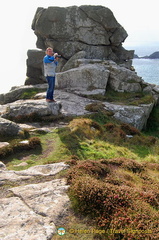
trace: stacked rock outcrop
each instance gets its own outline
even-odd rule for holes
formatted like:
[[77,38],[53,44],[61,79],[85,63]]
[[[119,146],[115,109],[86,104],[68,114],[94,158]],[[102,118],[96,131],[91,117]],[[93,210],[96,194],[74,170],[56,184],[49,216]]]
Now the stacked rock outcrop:
[[45,50],[48,46],[53,47],[54,51],[64,56],[60,64],[58,71],[60,71],[70,58],[81,51],[86,51],[86,58],[91,59],[108,59],[120,63],[130,62],[129,67],[131,66],[131,60],[134,54],[134,51],[128,51],[123,48],[122,44],[128,35],[124,28],[118,23],[110,9],[102,6],[73,6],[64,8],[58,7],[38,8],[33,20],[32,27],[37,37],[37,42],[36,44],[40,51],[28,50],[27,73],[28,78],[25,84],[34,84],[41,83],[43,80],[42,59],[45,53]]
[[[58,7],[38,8],[33,20],[32,27],[37,37],[37,46],[40,50],[28,50],[27,69],[27,79],[25,84],[30,86],[23,86],[19,88],[12,89],[9,93],[0,95],[0,103],[5,105],[1,106],[0,113],[3,118],[13,119],[26,116],[26,120],[29,114],[37,114],[41,116],[45,116],[62,114],[66,116],[79,115],[87,114],[89,112],[85,108],[87,104],[91,103],[95,100],[86,98],[89,95],[94,95],[98,94],[107,95],[108,90],[119,92],[140,93],[145,92],[152,96],[151,101],[135,106],[127,105],[115,102],[115,103],[103,102],[106,109],[113,112],[114,117],[132,125],[141,130],[145,125],[155,103],[158,103],[159,95],[159,90],[157,86],[150,84],[144,82],[142,78],[138,76],[131,66],[134,51],[127,51],[122,47],[122,43],[128,35],[123,27],[118,23],[110,9],[100,6],[71,6],[73,7],[62,8]],[[44,99],[45,93],[42,100],[37,99],[25,100],[23,98],[25,91],[46,90],[47,84],[38,84],[44,82],[43,69],[43,58],[45,54],[45,50],[48,46],[53,47],[54,51],[62,55],[62,57],[59,61],[56,78],[56,85],[58,88],[55,92],[55,97],[59,102],[47,104]]]
[[110,9],[100,6],[73,6],[65,8],[55,7],[50,7],[46,9],[42,8],[38,8],[33,21],[32,28],[37,36],[38,38],[37,43],[37,47],[44,50],[48,45],[53,46],[56,51],[63,55],[64,58],[68,59],[78,52],[78,51],[85,50],[89,58],[101,58],[111,59],[115,61],[121,61],[126,60],[133,57],[131,51],[124,50],[121,46],[122,43],[128,35],[122,26],[118,23]]

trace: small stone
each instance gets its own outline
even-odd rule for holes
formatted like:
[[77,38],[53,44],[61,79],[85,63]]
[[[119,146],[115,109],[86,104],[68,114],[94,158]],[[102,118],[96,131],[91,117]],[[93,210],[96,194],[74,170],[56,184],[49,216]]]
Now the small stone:
[[25,144],[29,144],[29,141],[28,140],[24,140],[18,143]]
[[127,138],[133,138],[133,135],[126,135]]
[[0,142],[0,148],[10,145],[9,144],[8,142]]
[[26,162],[21,162],[21,163],[17,165],[13,165],[17,167],[22,166],[27,166],[29,164]]
[[6,165],[2,162],[0,160],[0,168],[1,170],[5,170],[6,169]]

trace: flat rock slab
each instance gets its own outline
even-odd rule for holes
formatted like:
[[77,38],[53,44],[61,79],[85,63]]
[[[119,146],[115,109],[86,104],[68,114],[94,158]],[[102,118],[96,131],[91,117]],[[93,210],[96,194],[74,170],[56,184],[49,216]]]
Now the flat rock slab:
[[31,114],[38,114],[39,116],[56,115],[60,114],[61,104],[58,102],[46,102],[46,100],[45,99],[42,99],[38,100],[18,100],[14,102],[6,104],[6,107],[5,112],[3,107],[3,112],[1,116],[4,118],[11,118],[23,116],[28,116]]
[[[45,165],[35,166],[23,171],[12,171],[4,170],[0,171],[0,179],[4,184],[8,182],[15,182],[20,185],[21,184],[20,180],[30,178],[34,176],[39,176],[43,177],[48,176],[52,176],[53,180],[45,181],[39,183],[29,184],[24,183],[20,186],[8,189],[8,198],[4,197],[0,199],[0,210],[1,214],[0,223],[0,240],[51,240],[54,234],[56,234],[56,226],[66,217],[69,210],[70,205],[70,201],[68,196],[67,191],[69,187],[66,182],[66,179],[53,179],[54,175],[55,175],[62,170],[66,169],[69,166],[61,162],[62,163],[49,164]],[[3,186],[2,189],[3,192]]]
[[49,217],[49,219],[55,223],[59,216],[64,214],[66,209],[69,204],[69,199],[66,193],[66,191],[68,188],[64,179],[57,179],[52,181],[43,183],[26,185],[27,186],[21,186],[10,189],[11,192],[25,202],[25,204],[37,214],[38,214],[45,217]]
[[49,218],[43,217],[37,214],[23,202],[20,198],[16,197],[12,197],[10,198],[6,198],[0,199],[0,210],[1,214],[0,223],[0,239],[3,240],[46,240],[51,239],[56,230],[54,223],[51,224]]
[[85,109],[86,105],[90,104],[91,103],[95,101],[93,100],[79,96],[75,94],[61,90],[56,90],[55,93],[55,99],[61,102],[62,107],[61,112],[66,116],[78,116],[90,113],[90,112]]
[[17,182],[27,180],[33,177],[38,176],[53,176],[57,174],[59,172],[68,168],[69,166],[62,162],[58,163],[50,164],[43,165],[40,165],[31,167],[26,170],[18,171],[6,170],[1,170],[0,173],[0,185],[6,184],[5,183],[6,181],[15,182]]

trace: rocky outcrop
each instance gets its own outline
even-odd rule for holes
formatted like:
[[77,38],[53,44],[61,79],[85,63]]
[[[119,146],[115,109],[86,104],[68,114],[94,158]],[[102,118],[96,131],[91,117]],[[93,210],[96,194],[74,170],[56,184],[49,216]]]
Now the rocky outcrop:
[[82,50],[86,51],[88,59],[89,58],[111,59],[115,61],[124,61],[133,58],[133,54],[131,51],[127,51],[122,48],[121,45],[128,35],[122,26],[118,23],[110,9],[106,8],[102,6],[74,6],[65,8],[55,7],[50,7],[46,9],[42,8],[38,8],[36,13],[32,24],[32,28],[37,36],[37,47],[44,50],[48,45],[54,47],[54,50],[61,54],[64,58],[68,59],[78,52]]
[[[68,168],[68,165],[61,163],[55,163],[55,164],[36,166],[24,171],[10,171],[1,169],[0,180],[0,185],[2,186],[8,183],[12,184],[13,183],[21,186],[14,187],[9,189],[4,194],[1,190],[0,208],[1,212],[0,225],[0,239],[6,240],[8,239],[13,240],[17,239],[32,240],[34,239],[39,240],[45,240],[52,239],[53,235],[56,234],[56,227],[59,223],[60,220],[64,218],[69,208],[70,202],[66,192],[69,186],[66,183],[65,179],[55,179],[51,180],[58,172],[67,168]],[[34,177],[36,183],[36,177],[40,178],[42,182],[31,184],[27,184],[23,182]],[[45,181],[45,176],[49,177],[50,175],[50,180]],[[9,197],[5,197],[6,194]],[[9,225],[9,231],[7,230]]]
[[40,100],[19,100],[9,104],[7,104],[6,110],[7,111],[3,112],[2,117],[5,118],[13,119],[21,117],[29,116],[32,114],[36,114],[39,116],[57,115],[60,114],[61,105],[60,102],[46,102],[45,98]]
[[57,74],[57,79],[58,87],[64,89],[82,89],[87,91],[95,89],[99,89],[103,90],[103,95],[105,92],[109,76],[109,72],[104,65],[99,66],[95,64],[86,64],[88,65],[77,67],[79,68],[74,68],[64,72],[60,73]]
[[159,51],[152,53],[149,57],[149,59],[159,59]]
[[5,184],[9,181],[15,183],[16,183],[31,179],[32,178],[37,176],[43,177],[54,176],[59,172],[68,168],[69,166],[62,162],[60,163],[52,164],[40,165],[31,167],[26,170],[18,171],[9,170],[5,171],[1,171],[0,178],[0,185],[4,185]]
[[118,66],[120,65],[114,64],[112,64],[108,66],[108,68],[110,72],[109,82],[109,86],[114,90],[118,92],[141,92],[142,90],[142,86],[144,81],[143,81],[141,77],[138,76],[135,72],[123,67]]
[[87,91],[98,89],[102,90],[95,93],[101,93],[105,94],[107,87],[107,83],[114,91],[121,92],[141,92],[143,89],[144,82],[141,77],[140,77],[133,71],[122,66],[118,65],[114,62],[109,60],[103,60],[105,61],[93,59],[92,60],[88,59],[77,59],[72,62],[71,66],[75,68],[73,68],[68,70],[57,74],[57,84],[59,88],[72,90],[82,89]]
[[159,51],[157,51],[148,56],[140,57],[138,55],[134,55],[134,58],[143,59],[159,59]]
[[[64,90],[55,90],[55,99],[59,102],[61,107],[60,112],[63,116],[77,116],[89,114],[91,113],[87,110],[86,111],[86,106],[92,103],[96,102],[100,102],[79,95],[87,95],[92,94],[92,92],[97,90],[88,91],[81,89],[75,90],[71,93]],[[138,106],[133,106],[123,105],[115,103],[111,103],[102,101],[105,106],[105,109],[112,112],[114,117],[122,121],[123,122],[128,123],[141,130],[146,124],[148,118],[154,105],[154,101],[150,104],[142,104]],[[48,108],[48,104],[55,107],[57,103],[46,103],[44,99],[45,97],[45,91],[41,96],[42,99],[34,100],[20,100],[10,104],[4,105],[6,107],[6,111],[3,107],[3,117],[7,117],[12,118],[23,115],[24,116],[30,114],[31,112],[35,112],[44,116],[51,114],[50,110]],[[159,88],[155,87],[156,91]],[[11,110],[8,112],[9,107]]]
[[132,62],[134,51],[125,50],[122,46],[122,44],[128,35],[122,26],[118,23],[110,9],[100,6],[71,6],[73,7],[62,8],[60,7],[38,8],[33,20],[32,27],[37,37],[37,48],[42,50],[28,50],[27,69],[27,78],[25,82],[26,85],[33,84],[42,83],[44,82],[42,60],[45,54],[45,49],[49,46],[53,47],[54,51],[62,55],[62,59],[60,59],[59,64],[57,68],[57,72],[69,70],[71,65],[68,61],[76,58],[103,59],[110,59],[118,63],[122,63],[126,66],[130,68]]
[[24,118],[24,117],[35,113],[41,116],[55,115],[62,114],[66,116],[76,116],[83,115],[88,113],[89,112],[85,110],[85,106],[94,101],[89,99],[61,90],[55,90],[55,98],[58,102],[49,102],[49,103],[45,101],[45,97],[46,93],[41,94],[39,100],[39,94],[35,95],[35,100],[20,100],[13,102],[9,104],[3,105],[2,112],[0,112],[1,116],[4,118],[10,118],[14,119],[16,117],[20,116]]
[[45,55],[45,51],[39,50],[28,50],[27,55],[27,74],[26,72],[27,78],[25,82],[26,85],[30,85],[33,84],[33,85],[38,84],[43,84],[45,81],[45,79],[43,71],[43,64],[42,60]]
[[39,91],[39,92],[43,91],[47,89],[47,84],[39,84],[35,85],[23,86],[18,86],[12,87],[12,88],[8,93],[4,94],[0,94],[0,104],[4,104],[8,103],[13,102],[20,99],[31,98],[31,97],[30,93],[33,92],[33,94],[34,94]]
[[106,105],[105,106],[105,109],[114,113],[113,117],[116,119],[120,120],[122,122],[127,123],[135,127],[140,130],[142,130],[145,126],[146,128],[146,124],[151,112],[154,105],[154,103],[149,104],[145,104],[138,106],[129,106],[117,104],[114,104],[106,102],[102,104]]
[[[149,105],[133,106],[125,106],[121,107],[120,104],[112,104],[114,116],[124,122],[129,123],[140,129],[145,125],[155,101],[158,104],[159,95],[153,86],[144,82],[131,68],[131,58],[133,58],[133,51],[127,51],[122,47],[122,43],[128,35],[120,24],[118,23],[110,9],[100,6],[83,6],[79,7],[73,6],[74,7],[60,8],[61,7],[38,8],[33,21],[32,27],[37,37],[37,47],[43,50],[29,50],[27,62],[27,74],[30,80],[26,80],[25,84],[29,84],[32,79],[39,79],[43,81],[42,59],[45,54],[44,49],[49,46],[53,47],[56,52],[60,53],[63,57],[59,62],[59,69],[57,69],[56,81],[57,93],[56,99],[62,103],[46,103],[43,94],[42,99],[37,99],[41,97],[38,95],[36,99],[24,100],[25,91],[32,92],[34,89],[43,90],[43,85],[46,92],[46,84],[27,86],[13,89],[7,94],[0,95],[0,100],[1,104],[7,104],[0,107],[1,117],[12,119],[23,116],[23,120],[27,115],[35,114],[42,116],[55,115],[62,114],[66,116],[75,116],[89,113],[85,109],[86,105],[94,101],[88,99],[82,96],[88,95],[107,94],[108,88],[116,92],[137,92],[144,92],[153,95],[154,101]],[[132,113],[136,111],[137,117]],[[33,81],[34,85],[38,81]]]
[[1,117],[0,118],[0,136],[17,136],[19,133],[21,129],[20,128],[17,124],[13,122],[8,120]]

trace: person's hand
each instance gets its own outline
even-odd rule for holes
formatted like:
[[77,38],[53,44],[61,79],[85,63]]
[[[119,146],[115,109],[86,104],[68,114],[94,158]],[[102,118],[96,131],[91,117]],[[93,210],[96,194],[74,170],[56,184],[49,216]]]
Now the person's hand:
[[58,55],[58,53],[54,53],[54,54],[55,59]]

